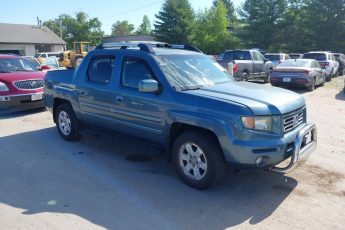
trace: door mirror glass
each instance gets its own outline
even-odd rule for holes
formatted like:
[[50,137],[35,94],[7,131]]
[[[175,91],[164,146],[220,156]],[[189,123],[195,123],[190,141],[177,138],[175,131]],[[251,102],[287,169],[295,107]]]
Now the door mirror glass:
[[138,91],[140,92],[149,93],[153,93],[158,91],[159,89],[158,82],[156,80],[152,79],[147,79],[143,80],[140,80],[138,86]]

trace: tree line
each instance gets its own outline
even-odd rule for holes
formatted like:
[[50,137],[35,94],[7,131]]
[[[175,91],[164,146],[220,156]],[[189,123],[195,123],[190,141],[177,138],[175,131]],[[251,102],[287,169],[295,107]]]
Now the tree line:
[[[155,20],[152,27],[149,18],[145,15],[141,24],[137,29],[127,20],[114,22],[111,29],[111,35],[152,34],[159,41],[177,44],[191,44],[196,46],[204,52],[210,54],[217,54],[227,49],[246,48],[258,48],[272,52],[303,52],[311,50],[329,50],[339,52],[345,52],[345,0],[246,0],[236,10],[232,0],[214,0],[211,7],[196,11],[192,7],[189,0],[164,0],[160,10],[155,16]],[[78,12],[75,17],[64,14],[55,19],[49,20],[43,23],[59,35],[62,30],[62,37],[69,44],[77,40],[89,40],[95,45],[100,42],[105,33],[101,29],[101,23],[98,18],[89,18],[84,12]]]

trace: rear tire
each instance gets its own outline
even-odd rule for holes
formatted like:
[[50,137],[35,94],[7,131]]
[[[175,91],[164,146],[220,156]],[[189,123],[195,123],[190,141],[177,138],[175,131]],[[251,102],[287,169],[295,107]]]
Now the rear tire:
[[314,92],[315,87],[315,83],[316,79],[314,78],[313,77],[311,85],[307,87],[308,91],[312,92],[313,90]]
[[226,163],[218,142],[215,137],[206,132],[200,131],[188,131],[178,136],[173,145],[172,151],[174,164],[177,172],[180,177],[187,185],[200,190],[206,189],[222,181],[226,171]]
[[241,77],[241,81],[248,81],[249,77],[249,74],[247,72],[243,72]]
[[78,139],[80,137],[79,132],[79,126],[78,121],[72,108],[69,104],[62,104],[56,109],[55,114],[54,113],[57,128],[60,135],[60,136],[66,140],[70,141],[74,141]]
[[326,81],[326,76],[324,74],[322,82],[321,81],[320,86],[324,86]]

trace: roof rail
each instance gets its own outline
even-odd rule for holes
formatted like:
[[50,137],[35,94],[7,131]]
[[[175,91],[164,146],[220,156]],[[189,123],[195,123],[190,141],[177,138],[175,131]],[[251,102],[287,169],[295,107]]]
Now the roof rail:
[[98,49],[116,48],[123,49],[139,47],[140,50],[146,52],[150,53],[154,53],[153,48],[152,50],[153,47],[160,48],[161,48],[182,49],[202,53],[202,51],[193,46],[189,45],[170,44],[159,42],[153,42],[137,43],[133,43],[129,42],[127,43],[123,43],[119,42],[121,43],[104,43],[100,44],[95,48]]

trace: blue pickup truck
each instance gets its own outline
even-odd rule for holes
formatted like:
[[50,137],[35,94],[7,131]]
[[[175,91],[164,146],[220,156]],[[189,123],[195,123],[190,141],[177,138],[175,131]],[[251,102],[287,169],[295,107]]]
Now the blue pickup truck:
[[[77,69],[51,71],[46,74],[44,84],[44,100],[46,108],[51,111],[59,133],[65,140],[77,140],[82,127],[95,127],[124,133],[153,142],[164,149],[167,158],[173,161],[178,174],[186,184],[198,189],[205,189],[220,182],[224,176],[227,167],[261,168],[280,173],[287,173],[306,160],[315,149],[317,144],[317,134],[315,125],[307,122],[306,106],[303,97],[290,91],[269,86],[245,82],[236,82],[218,63],[191,46],[177,46],[165,44],[146,44],[123,43],[100,45],[88,54]],[[287,165],[283,167],[277,165],[287,159]]]

